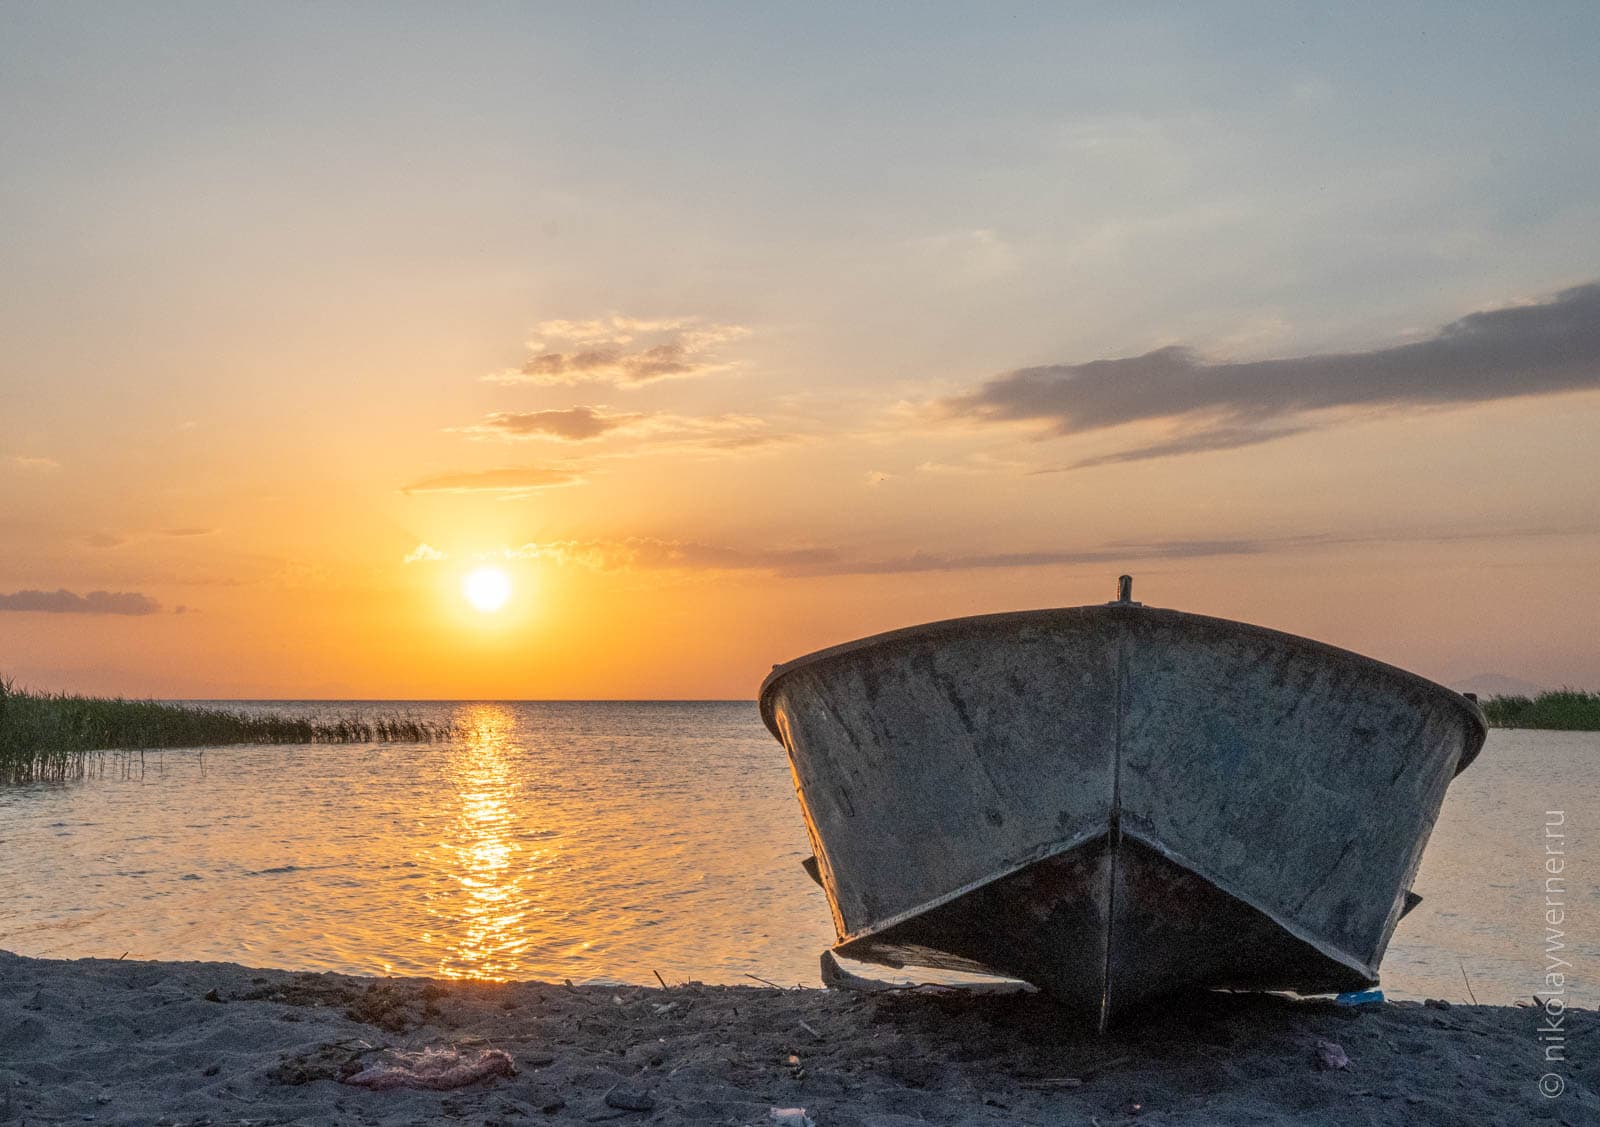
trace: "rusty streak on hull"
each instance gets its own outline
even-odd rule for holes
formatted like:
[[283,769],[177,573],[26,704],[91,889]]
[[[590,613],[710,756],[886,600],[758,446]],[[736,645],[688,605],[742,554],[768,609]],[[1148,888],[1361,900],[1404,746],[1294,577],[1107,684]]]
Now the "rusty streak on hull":
[[958,619],[885,634],[825,650],[776,668],[761,688],[762,717],[786,748],[840,940],[835,950],[856,959],[999,973],[1032,981],[1096,1028],[1175,989],[1224,986],[1321,992],[1372,984],[1449,782],[1479,752],[1486,729],[1475,703],[1419,677],[1352,653],[1260,627],[1124,603]]

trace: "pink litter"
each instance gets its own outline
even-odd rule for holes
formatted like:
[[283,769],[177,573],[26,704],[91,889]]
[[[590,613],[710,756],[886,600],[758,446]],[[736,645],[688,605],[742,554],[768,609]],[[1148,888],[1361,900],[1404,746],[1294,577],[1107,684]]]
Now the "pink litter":
[[378,1090],[401,1088],[444,1090],[457,1088],[496,1076],[515,1076],[516,1070],[510,1055],[497,1049],[462,1050],[430,1047],[417,1052],[392,1052],[389,1060],[373,1064],[363,1070],[343,1079],[343,1083]]
[[1336,1043],[1323,1039],[1319,1039],[1315,1042],[1314,1051],[1314,1058],[1319,1068],[1326,1070],[1347,1070],[1350,1066],[1349,1058],[1341,1046]]

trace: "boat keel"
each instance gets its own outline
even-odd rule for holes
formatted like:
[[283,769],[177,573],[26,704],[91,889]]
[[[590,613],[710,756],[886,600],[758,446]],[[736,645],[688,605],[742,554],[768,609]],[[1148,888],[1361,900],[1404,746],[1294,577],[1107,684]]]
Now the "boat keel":
[[1083,1024],[1102,1030],[1122,1017],[1179,991],[1208,988],[1291,989],[1303,993],[1359,989],[1375,982],[1368,973],[1290,933],[1273,918],[1136,837],[1102,835],[1071,850],[1043,858],[872,933],[842,942],[834,950],[850,958],[893,966],[916,965],[995,974],[1024,979],[1052,996]]

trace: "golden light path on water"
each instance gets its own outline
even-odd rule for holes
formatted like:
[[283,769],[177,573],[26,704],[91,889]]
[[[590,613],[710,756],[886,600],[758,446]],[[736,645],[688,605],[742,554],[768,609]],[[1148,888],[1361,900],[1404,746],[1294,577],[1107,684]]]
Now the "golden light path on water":
[[[434,909],[435,914],[446,916],[448,941],[437,971],[442,977],[504,980],[515,976],[534,941],[527,923],[535,893],[528,886],[528,871],[543,858],[520,839],[519,784],[513,773],[508,742],[514,719],[504,707],[474,704],[459,719],[468,736],[456,748],[446,772],[456,788],[455,838],[444,845],[454,862],[449,867],[460,883],[458,898]],[[428,933],[423,940],[433,942],[436,938]]]

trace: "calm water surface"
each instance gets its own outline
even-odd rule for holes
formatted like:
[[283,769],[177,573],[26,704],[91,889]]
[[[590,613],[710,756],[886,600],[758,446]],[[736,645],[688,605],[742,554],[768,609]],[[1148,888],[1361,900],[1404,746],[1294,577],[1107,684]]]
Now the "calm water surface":
[[[809,851],[782,750],[763,729],[752,703],[573,703],[405,704],[405,712],[460,722],[469,736],[449,744],[225,748],[147,756],[143,775],[113,772],[81,784],[0,789],[0,946],[27,955],[227,960],[257,965],[359,972],[653,982],[656,970],[670,980],[745,981],[747,973],[786,984],[817,982],[817,953],[834,939],[826,901],[798,865]],[[1494,732],[1480,760],[1453,785],[1415,886],[1425,902],[1401,923],[1384,964],[1384,987],[1399,996],[1435,996],[1507,1003],[1544,988],[1546,811],[1562,811],[1567,921],[1559,954],[1572,963],[1569,1001],[1592,1007],[1600,977],[1599,861],[1590,824],[1600,819],[1600,733]],[[271,706],[320,713],[358,708],[319,703]]]

